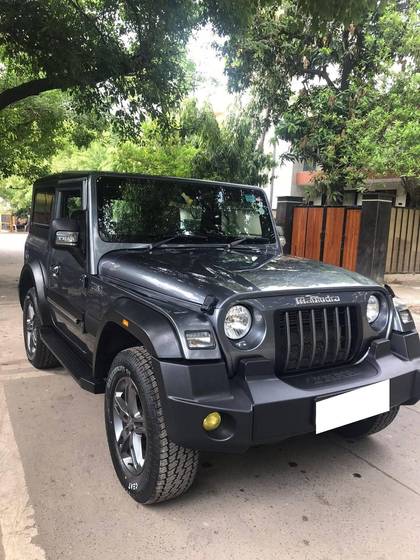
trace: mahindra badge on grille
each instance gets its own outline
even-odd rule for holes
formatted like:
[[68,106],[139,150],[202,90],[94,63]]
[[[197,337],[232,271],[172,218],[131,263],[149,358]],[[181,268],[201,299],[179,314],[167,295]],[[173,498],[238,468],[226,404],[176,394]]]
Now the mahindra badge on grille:
[[341,302],[339,295],[330,296],[332,295],[323,296],[319,296],[305,295],[307,296],[296,297],[295,300],[297,305],[312,304],[334,303]]

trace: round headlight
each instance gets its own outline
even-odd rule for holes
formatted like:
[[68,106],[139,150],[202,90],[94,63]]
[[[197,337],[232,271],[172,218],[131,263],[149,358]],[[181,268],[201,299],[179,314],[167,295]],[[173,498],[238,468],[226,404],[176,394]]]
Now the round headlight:
[[251,312],[243,305],[234,305],[229,310],[226,315],[224,323],[224,330],[227,337],[233,340],[237,340],[244,337],[249,332],[252,322]]
[[373,295],[371,295],[368,300],[366,313],[367,319],[369,323],[373,323],[378,317],[380,310],[380,303],[377,297]]

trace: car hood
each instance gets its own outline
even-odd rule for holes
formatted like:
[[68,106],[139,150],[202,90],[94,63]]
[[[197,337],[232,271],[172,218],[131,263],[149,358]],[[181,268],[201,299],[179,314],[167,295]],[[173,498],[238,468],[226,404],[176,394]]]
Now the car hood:
[[324,289],[344,288],[357,289],[364,286],[375,286],[374,282],[354,272],[319,262],[295,257],[280,255],[265,249],[244,248],[228,250],[224,248],[190,248],[157,249],[151,252],[142,250],[128,250],[114,251],[103,256],[99,263],[99,275],[116,283],[122,282],[129,283],[134,290],[144,288],[201,305],[208,294],[216,297],[220,304],[229,297],[236,294],[242,294],[249,296],[267,295],[271,293],[307,289],[309,294]]

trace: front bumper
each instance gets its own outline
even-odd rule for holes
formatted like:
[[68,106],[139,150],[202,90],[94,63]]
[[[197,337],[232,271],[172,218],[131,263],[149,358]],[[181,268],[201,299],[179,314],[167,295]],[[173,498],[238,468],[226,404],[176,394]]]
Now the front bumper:
[[[269,362],[260,358],[243,359],[240,370],[233,378],[228,378],[224,362],[176,363],[155,360],[155,370],[158,374],[163,409],[168,435],[172,441],[189,448],[231,452],[245,450],[254,445],[279,441],[296,435],[315,432],[315,404],[316,400],[389,379],[391,407],[403,404],[413,404],[420,399],[420,346],[417,334],[409,333],[405,335],[399,335],[398,344],[385,340],[375,341],[368,355],[361,363],[279,378],[272,373]],[[203,418],[209,413],[216,410],[222,414],[222,426],[213,432],[206,432],[202,427]],[[405,348],[406,355],[396,355],[395,349]]]

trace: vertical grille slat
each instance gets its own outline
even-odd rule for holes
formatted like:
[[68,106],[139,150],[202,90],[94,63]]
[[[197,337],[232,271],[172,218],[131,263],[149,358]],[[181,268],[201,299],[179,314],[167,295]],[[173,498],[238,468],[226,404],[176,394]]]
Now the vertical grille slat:
[[314,309],[311,309],[310,314],[311,337],[312,347],[310,362],[308,367],[311,368],[314,362],[315,357],[316,353],[316,345],[317,339],[316,334],[315,313]]
[[357,351],[356,345],[360,343],[355,335],[356,331],[355,326],[357,310],[355,306],[327,306],[299,309],[292,309],[276,312],[276,348],[278,368],[284,373],[289,374],[347,362],[354,356]]
[[351,348],[351,340],[352,336],[351,321],[350,311],[349,307],[346,307],[346,311],[345,332],[346,339],[345,340],[345,349],[344,360],[348,360],[350,354]]
[[334,351],[333,362],[336,362],[339,353],[341,341],[341,332],[338,307],[335,307],[334,310],[333,314],[334,320],[335,342],[335,347]]
[[287,369],[289,365],[290,354],[291,350],[291,344],[290,325],[289,314],[286,310],[285,314],[286,332],[286,343],[287,345],[286,350],[285,369]]
[[298,318],[299,340],[299,356],[296,368],[298,369],[300,368],[303,356],[304,348],[304,334],[303,323],[302,312],[300,309],[298,312]]
[[327,360],[328,350],[328,345],[329,347],[328,340],[329,336],[328,335],[328,321],[327,310],[325,307],[323,310],[323,328],[324,340],[323,338],[324,347],[323,356],[321,361],[321,365],[325,364],[326,360]]

